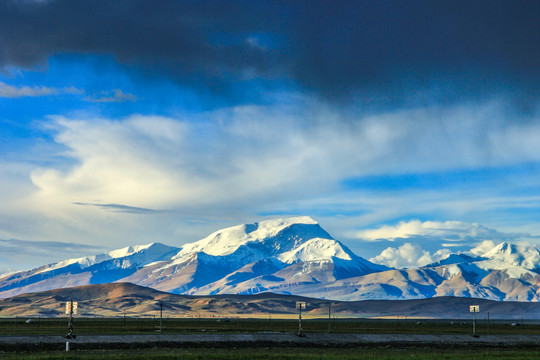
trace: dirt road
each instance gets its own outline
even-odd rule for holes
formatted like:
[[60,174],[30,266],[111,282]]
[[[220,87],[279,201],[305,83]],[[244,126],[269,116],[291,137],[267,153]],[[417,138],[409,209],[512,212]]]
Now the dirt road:
[[307,334],[303,338],[291,333],[242,333],[240,334],[196,334],[174,335],[110,335],[106,336],[86,335],[80,335],[75,339],[68,340],[61,336],[0,336],[0,350],[7,351],[13,350],[50,349],[64,348],[67,341],[72,349],[128,348],[147,347],[188,347],[275,346],[328,346],[332,347],[351,346],[364,346],[368,347],[377,346],[402,347],[415,346],[452,347],[521,347],[540,348],[540,335],[489,335],[478,337],[467,335],[422,335],[360,334]]

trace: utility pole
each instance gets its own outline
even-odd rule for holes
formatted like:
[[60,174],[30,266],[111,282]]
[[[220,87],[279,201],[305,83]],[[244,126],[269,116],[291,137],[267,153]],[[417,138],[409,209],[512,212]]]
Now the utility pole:
[[72,298],[70,301],[66,303],[66,314],[69,314],[68,327],[68,333],[65,337],[65,338],[70,339],[74,339],[77,337],[76,336],[73,332],[73,314],[77,314],[78,312],[78,302],[73,302]]
[[162,314],[163,310],[162,301],[160,301],[160,326],[159,331],[161,335],[162,332]]
[[477,311],[473,310],[473,336],[477,335],[476,334],[476,315],[475,317],[476,312]]
[[302,323],[302,309],[306,309],[306,302],[302,301],[297,301],[296,304],[296,306],[299,310],[299,325],[298,336],[303,337],[305,336],[303,332]]
[[476,312],[479,312],[480,310],[480,306],[478,305],[470,305],[470,312],[474,313],[473,314],[473,337],[478,337],[477,333],[476,332]]
[[330,335],[331,329],[331,307],[332,303],[330,303],[328,309],[328,332]]
[[303,336],[304,334],[303,335],[302,323],[302,319],[301,312],[302,314],[302,309],[303,308],[299,307],[299,327],[298,336]]
[[68,325],[68,335],[66,335],[70,338],[73,338],[73,301],[74,300],[70,299],[70,305],[69,309],[70,311]]

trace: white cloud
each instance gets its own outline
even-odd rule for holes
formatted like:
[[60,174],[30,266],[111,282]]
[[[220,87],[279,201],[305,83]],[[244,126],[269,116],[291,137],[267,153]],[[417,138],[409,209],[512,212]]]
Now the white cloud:
[[395,225],[386,225],[376,229],[367,230],[357,233],[357,237],[370,241],[374,241],[383,239],[393,241],[398,238],[403,239],[414,237],[434,237],[441,241],[461,241],[474,239],[476,240],[484,238],[507,238],[509,234],[502,234],[493,229],[474,223],[467,223],[456,221],[448,221],[444,222],[428,221],[422,222],[418,220],[411,220],[409,221],[402,221]]
[[432,262],[439,261],[451,252],[462,252],[480,255],[491,249],[497,244],[504,242],[519,244],[529,244],[538,243],[538,237],[525,233],[505,233],[478,224],[453,221],[440,222],[412,220],[413,221],[403,221],[393,226],[386,225],[376,229],[366,230],[355,234],[362,244],[366,244],[366,240],[369,244],[396,242],[396,246],[390,247],[371,259],[372,261],[397,267],[407,267],[422,266]]
[[537,242],[538,237],[525,233],[507,233],[498,231],[476,223],[468,223],[456,221],[448,221],[444,222],[411,220],[399,222],[397,225],[385,225],[379,228],[361,231],[355,234],[357,239],[373,242],[382,241],[395,241],[401,243],[412,242],[425,248],[431,249],[443,247],[445,252],[450,248],[481,253],[484,249],[488,249],[493,247],[495,243],[507,242],[514,243],[526,242],[531,243]]
[[423,250],[420,246],[409,243],[406,243],[397,248],[389,247],[376,256],[370,259],[370,261],[392,267],[399,268],[414,268],[423,266],[440,260],[450,254],[450,250],[444,249],[440,250],[431,255],[429,251]]
[[484,240],[475,247],[468,251],[473,255],[480,256],[484,254],[495,247],[498,243],[493,242],[495,241],[488,240]]
[[185,125],[170,119],[155,117],[134,117],[118,122],[98,119],[84,120],[75,120],[58,117],[55,121],[59,131],[56,140],[68,148],[65,155],[77,160],[78,164],[66,173],[53,168],[44,168],[32,172],[32,181],[39,188],[38,199],[42,199],[47,205],[56,202],[70,203],[75,202],[93,202],[98,199],[111,203],[142,205],[167,204],[172,199],[184,196],[189,199],[189,191],[186,187],[185,179],[180,162],[183,155],[183,145],[185,133]]
[[[105,119],[54,117],[58,133],[55,141],[67,147],[66,155],[79,163],[70,169],[51,166],[33,172],[32,179],[42,197],[54,201],[95,203],[97,198],[105,203],[154,208],[225,204],[236,209],[252,202],[252,208],[260,210],[262,204],[305,199],[323,195],[336,196],[341,181],[350,177],[418,170],[416,164],[424,164],[426,169],[453,166],[459,157],[481,160],[482,155],[474,151],[470,152],[474,138],[465,146],[462,138],[448,139],[441,145],[437,128],[441,126],[454,127],[456,123],[466,124],[463,107],[445,110],[420,110],[371,116],[358,120],[331,108],[305,100],[289,106],[244,106],[184,117],[180,119],[137,115],[118,120]],[[370,239],[402,237],[412,234],[438,236],[438,232],[444,231],[449,242],[453,240],[449,235],[459,237],[491,231],[478,225],[464,225],[456,222],[430,223],[404,222],[397,228],[388,227],[359,235]],[[469,109],[469,116],[493,115],[491,106]],[[540,149],[533,155],[540,157]],[[468,124],[463,130],[471,130]],[[459,155],[462,149],[468,153]],[[434,147],[426,152],[425,147]]]
[[54,95],[67,94],[74,94],[76,95],[84,93],[82,90],[72,87],[62,88],[57,88],[41,86],[33,86],[35,87],[24,86],[18,87],[10,85],[0,81],[0,98],[8,98],[31,97],[50,96]]
[[352,139],[341,139],[339,135],[325,130],[326,126],[310,125],[308,121],[299,122],[296,116],[282,111],[256,107],[241,107],[199,115],[199,119],[188,121],[160,117],[134,116],[122,120],[54,118],[58,133],[55,140],[68,148],[65,154],[79,163],[66,172],[52,167],[37,170],[32,173],[32,180],[39,189],[39,197],[46,202],[94,202],[97,198],[105,202],[153,208],[193,206],[234,202],[236,207],[240,203],[274,199],[276,195],[287,197],[291,195],[302,197],[334,186],[351,162],[336,162],[336,152],[353,154],[357,149],[367,152],[367,147],[385,139],[368,139],[373,135],[372,127],[358,130],[358,136],[367,138],[363,144],[353,144]]

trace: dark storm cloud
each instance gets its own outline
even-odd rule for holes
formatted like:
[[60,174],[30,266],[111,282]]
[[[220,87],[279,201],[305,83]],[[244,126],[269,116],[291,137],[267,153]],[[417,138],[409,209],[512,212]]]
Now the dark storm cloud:
[[[52,0],[40,2],[32,1],[4,1],[0,3],[0,67],[11,65],[29,68],[44,64],[49,56],[57,54],[85,54],[112,55],[121,64],[149,76],[166,76],[178,82],[217,88],[235,80],[240,72],[250,69],[262,75],[273,67],[272,55],[246,41],[252,29],[257,28],[265,21],[249,21],[250,15],[259,20],[263,19],[262,12],[254,8],[247,15],[240,2],[224,3],[209,1],[198,2],[117,0],[91,1]],[[216,43],[216,34],[231,34],[234,38],[226,44]]]
[[[355,93],[368,100],[371,96],[391,102],[398,101],[406,94],[415,91],[429,90],[429,97],[439,97],[443,101],[458,101],[465,97],[479,97],[508,88],[534,96],[538,89],[540,50],[538,43],[540,32],[537,17],[540,13],[540,2],[484,1],[374,1],[370,2],[356,2],[357,6],[338,2],[342,6],[338,8],[330,6],[323,12],[321,8],[312,9],[312,13],[302,16],[303,22],[297,24],[298,30],[293,32],[300,50],[294,64],[294,76],[299,82],[330,96]],[[311,28],[311,32],[301,30]]]
[[[540,1],[378,1],[139,1],[107,0],[99,1],[52,0],[43,2],[25,1],[3,1],[0,6],[0,66],[13,65],[29,68],[45,62],[49,56],[61,53],[110,54],[120,63],[147,76],[165,76],[185,85],[200,86],[222,91],[232,84],[253,76],[269,79],[288,80],[305,89],[330,98],[341,99],[355,96],[369,101],[375,99],[388,103],[396,102],[405,97],[418,98],[425,89],[434,100],[451,101],[481,97],[508,90],[525,105],[537,101],[540,76]],[[263,40],[252,41],[258,34],[270,39],[268,44]]]

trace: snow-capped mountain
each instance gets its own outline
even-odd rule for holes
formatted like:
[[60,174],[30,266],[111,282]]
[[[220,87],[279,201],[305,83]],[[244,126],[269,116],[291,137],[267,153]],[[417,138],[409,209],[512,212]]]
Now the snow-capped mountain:
[[451,254],[445,259],[418,269],[393,269],[373,263],[357,255],[329,234],[309,216],[265,221],[222,229],[201,240],[177,248],[157,243],[120,249],[104,254],[62,261],[27,271],[19,272],[0,278],[0,298],[31,292],[82,285],[116,282],[129,282],[172,293],[204,295],[217,294],[250,294],[269,292],[342,300],[389,299],[408,299],[447,296],[475,297],[498,300],[540,301],[540,251],[534,247],[502,243],[481,254]]
[[272,220],[252,224],[236,226],[218,231],[197,242],[185,245],[170,261],[147,267],[123,280],[169,292],[193,294],[235,292],[253,293],[271,290],[261,285],[259,279],[271,276],[292,266],[303,266],[293,281],[298,282],[298,276],[307,277],[311,282],[318,281],[315,273],[321,273],[320,263],[332,264],[324,268],[325,277],[334,279],[349,276],[358,276],[368,273],[387,270],[385,266],[374,264],[356,255],[341,243],[333,238],[312,219],[307,217]]
[[[334,279],[350,276],[357,276],[373,272],[387,270],[385,266],[374,264],[356,255],[337,240],[333,239],[317,222],[308,217],[287,218],[231,227],[218,231],[199,241],[176,248],[157,243],[120,249],[105,254],[66,260],[27,271],[19,272],[0,279],[0,298],[28,292],[81,285],[125,281],[175,293],[199,293],[203,287],[220,293],[220,281],[227,279],[227,287],[261,276],[270,275],[294,265],[301,266],[303,276],[309,278],[311,282],[321,279]],[[253,292],[264,291],[256,284],[257,289],[245,290]]]
[[444,280],[437,287],[437,295],[445,295],[479,297],[500,300],[540,301],[539,287],[540,283],[540,251],[534,247],[511,244],[504,242],[478,256],[471,256],[464,254],[452,254],[443,260],[425,267],[435,270]]

